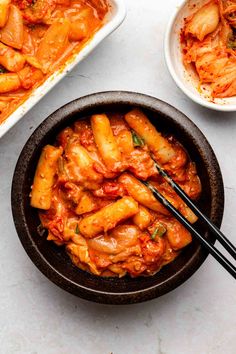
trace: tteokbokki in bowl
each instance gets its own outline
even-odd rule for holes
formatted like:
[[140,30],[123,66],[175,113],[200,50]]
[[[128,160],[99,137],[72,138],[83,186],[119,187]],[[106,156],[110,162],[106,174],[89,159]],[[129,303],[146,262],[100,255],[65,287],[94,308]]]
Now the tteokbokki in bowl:
[[191,235],[155,198],[152,193],[140,180],[151,181],[174,206],[193,224],[198,219],[163,178],[157,173],[151,154],[162,164],[192,199],[197,199],[201,192],[201,185],[194,162],[190,160],[186,151],[172,136],[163,137],[156,129],[140,109],[134,109],[124,114],[115,113],[109,114],[95,114],[83,120],[78,121],[61,131],[57,137],[54,145],[46,145],[42,150],[33,183],[31,195],[31,206],[38,208],[42,227],[48,231],[47,239],[65,248],[75,265],[96,275],[103,276],[123,276],[127,274],[134,276],[155,274],[162,266],[174,260],[183,248],[191,242]]
[[[12,196],[13,215],[19,236],[28,254],[40,269],[45,274],[58,285],[75,294],[95,301],[111,303],[124,303],[135,302],[158,296],[174,288],[190,276],[206,258],[207,254],[191,235],[160,202],[156,200],[151,191],[142,182],[147,181],[157,188],[168,201],[191,223],[196,223],[199,230],[212,240],[195,215],[157,171],[153,161],[158,162],[183,189],[191,199],[200,205],[204,212],[219,225],[222,214],[222,180],[217,162],[211,149],[202,134],[187,117],[167,104],[154,98],[139,94],[123,92],[108,92],[88,96],[74,101],[63,107],[47,118],[33,134],[22,151],[14,174]],[[217,190],[216,200],[211,198]]]

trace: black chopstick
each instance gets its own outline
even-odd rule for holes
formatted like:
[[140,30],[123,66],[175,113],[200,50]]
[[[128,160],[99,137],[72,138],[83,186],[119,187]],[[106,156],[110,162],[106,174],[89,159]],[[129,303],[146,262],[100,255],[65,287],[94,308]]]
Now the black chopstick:
[[211,222],[209,218],[202,213],[192,201],[178,184],[168,175],[166,171],[165,171],[154,161],[155,166],[158,171],[172,187],[192,211],[203,221],[207,224],[209,228],[216,237],[217,240],[219,241],[235,260],[236,260],[236,248],[215,225]]
[[176,218],[190,233],[196,237],[209,252],[236,280],[236,267],[217,249],[199,233],[198,233],[185,217],[160,193],[157,189],[148,182],[146,182],[142,181],[142,183],[148,187],[152,192],[156,199],[162,203]]

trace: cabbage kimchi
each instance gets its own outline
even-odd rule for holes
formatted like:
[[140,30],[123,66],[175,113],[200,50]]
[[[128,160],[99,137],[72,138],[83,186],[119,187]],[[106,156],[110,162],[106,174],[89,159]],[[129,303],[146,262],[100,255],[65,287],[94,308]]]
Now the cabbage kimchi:
[[231,97],[236,95],[236,0],[211,0],[205,4],[190,16],[186,18],[181,33],[181,41],[183,52],[183,60],[186,68],[193,64],[199,78],[201,85],[209,85],[212,98],[222,98]]

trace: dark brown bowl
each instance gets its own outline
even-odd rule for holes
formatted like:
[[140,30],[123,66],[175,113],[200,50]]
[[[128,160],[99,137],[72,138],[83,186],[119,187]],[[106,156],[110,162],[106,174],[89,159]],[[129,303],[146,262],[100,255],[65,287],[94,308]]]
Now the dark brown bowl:
[[[88,273],[79,269],[72,264],[64,249],[47,241],[45,237],[39,235],[37,228],[40,223],[37,210],[30,207],[29,195],[38,159],[43,146],[48,143],[53,143],[58,132],[76,120],[97,112],[120,111],[129,109],[134,106],[139,107],[145,112],[160,131],[171,133],[182,143],[189,153],[192,160],[196,162],[198,173],[202,182],[203,192],[198,204],[202,211],[219,227],[222,221],[224,202],[224,192],[221,172],[214,152],[203,134],[185,115],[168,104],[155,98],[141,94],[128,92],[106,92],[89,95],[73,101],[59,109],[48,117],[34,132],[25,145],[18,160],[14,174],[12,186],[12,211],[17,232],[24,248],[35,265],[52,281],[65,290],[85,299],[97,302],[111,304],[126,304],[140,302],[158,297],[174,289],[188,279],[200,266],[204,261],[208,254],[196,240],[182,251],[181,255],[173,262],[166,266],[154,276],[134,278],[126,277],[120,279],[116,278],[102,278]],[[214,236],[208,233],[203,225],[199,221],[195,226],[208,239],[215,242]]]

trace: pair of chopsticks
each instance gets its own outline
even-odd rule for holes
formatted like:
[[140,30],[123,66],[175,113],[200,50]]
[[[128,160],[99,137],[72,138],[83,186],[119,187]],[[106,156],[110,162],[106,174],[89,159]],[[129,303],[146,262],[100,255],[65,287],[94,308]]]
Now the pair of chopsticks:
[[[156,199],[164,205],[188,231],[200,241],[200,242],[219,263],[236,279],[236,267],[216,248],[195,229],[189,222],[168,200],[153,186],[148,182],[141,182],[148,187],[152,192]],[[216,237],[216,238],[236,261],[236,248],[225,236],[210,220],[209,218],[204,215],[192,201],[178,184],[154,161],[155,166],[158,171],[171,186],[175,191],[182,199],[186,204],[198,217],[201,220],[207,225],[209,229]]]

